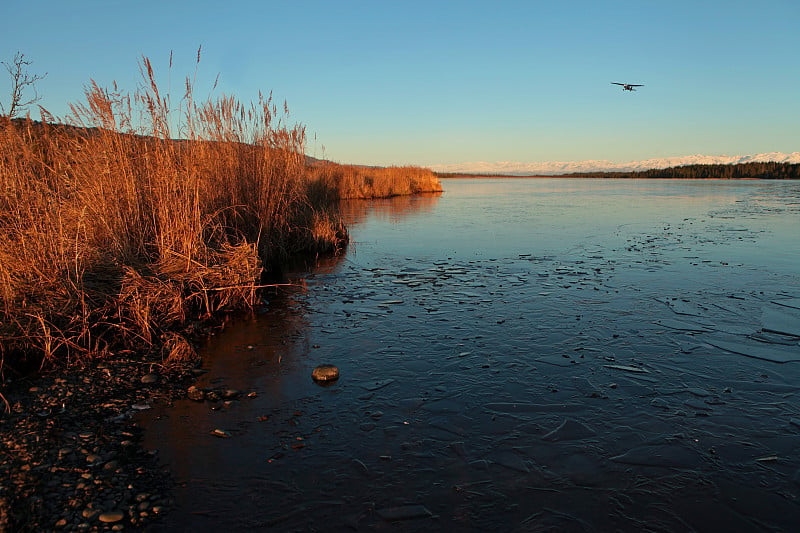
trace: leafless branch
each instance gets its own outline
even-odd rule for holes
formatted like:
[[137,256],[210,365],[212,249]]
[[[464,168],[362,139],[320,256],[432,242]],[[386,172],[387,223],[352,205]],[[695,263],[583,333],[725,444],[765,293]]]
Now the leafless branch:
[[[12,85],[11,96],[8,111],[0,101],[0,113],[12,118],[28,106],[37,103],[41,98],[36,91],[36,83],[46,77],[47,73],[43,75],[31,74],[27,71],[33,61],[26,59],[24,54],[18,51],[10,62],[1,61],[11,77]],[[34,93],[30,96],[25,95],[30,92]]]

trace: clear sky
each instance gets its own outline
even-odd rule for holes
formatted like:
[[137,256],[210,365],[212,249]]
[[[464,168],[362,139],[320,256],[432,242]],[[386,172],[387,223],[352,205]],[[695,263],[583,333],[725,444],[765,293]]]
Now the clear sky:
[[[695,154],[726,155],[800,151],[800,0],[679,0],[419,1],[345,0],[229,1],[1,0],[0,58],[7,61],[19,50],[34,62],[30,71],[48,74],[38,85],[44,107],[57,116],[66,116],[68,103],[82,102],[84,86],[93,78],[102,86],[137,87],[139,58],[146,54],[167,83],[170,50],[174,57],[171,81],[176,100],[184,77],[194,73],[197,48],[202,45],[196,95],[207,96],[218,73],[220,91],[250,102],[262,90],[288,102],[292,118],[308,127],[310,154],[344,163],[433,165],[471,161],[628,160]],[[637,93],[622,92],[612,81],[645,84]],[[7,77],[0,77],[0,98],[7,102]]]

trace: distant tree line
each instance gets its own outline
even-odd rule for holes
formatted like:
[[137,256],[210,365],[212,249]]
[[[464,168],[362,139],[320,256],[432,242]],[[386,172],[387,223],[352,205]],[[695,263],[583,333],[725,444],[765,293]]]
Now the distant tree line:
[[588,172],[561,174],[552,176],[537,174],[526,175],[494,173],[448,173],[440,172],[434,173],[441,178],[471,177],[476,178],[543,177],[590,178],[667,179],[671,178],[684,179],[800,179],[800,164],[769,162],[754,162],[735,164],[702,164],[688,165],[642,171],[622,172]]
[[769,162],[750,162],[752,163],[729,164],[702,164],[688,165],[642,171],[626,172],[605,172],[565,174],[561,177],[591,177],[614,178],[639,178],[662,179],[676,178],[681,179],[800,179],[800,164]]

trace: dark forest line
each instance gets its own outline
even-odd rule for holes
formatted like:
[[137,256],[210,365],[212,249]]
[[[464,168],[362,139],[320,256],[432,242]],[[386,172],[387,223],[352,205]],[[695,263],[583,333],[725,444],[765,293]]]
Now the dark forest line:
[[769,162],[749,162],[751,163],[728,164],[702,164],[688,165],[642,171],[624,172],[605,172],[564,174],[560,177],[593,177],[616,178],[651,179],[667,179],[671,178],[688,179],[800,179],[800,164]]
[[618,172],[583,172],[543,176],[534,174],[528,175],[482,174],[460,173],[436,173],[437,177],[442,178],[470,177],[479,178],[488,178],[511,177],[515,178],[536,177],[579,178],[651,179],[800,179],[800,164],[792,163],[764,162],[753,162],[734,164],[701,164],[677,166],[661,169],[652,169],[644,171]]

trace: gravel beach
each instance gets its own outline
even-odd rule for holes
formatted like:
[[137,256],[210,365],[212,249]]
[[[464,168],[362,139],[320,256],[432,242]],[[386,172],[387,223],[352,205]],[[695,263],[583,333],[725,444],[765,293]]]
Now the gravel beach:
[[187,388],[194,380],[198,371],[188,367],[167,369],[154,359],[112,358],[83,367],[6,382],[3,393],[8,402],[0,416],[0,454],[0,531],[95,531],[144,529],[171,506],[170,492],[173,481],[169,472],[159,465],[157,452],[141,449],[141,431],[134,420],[136,412],[148,409],[156,402],[170,403],[178,397],[185,397]]

